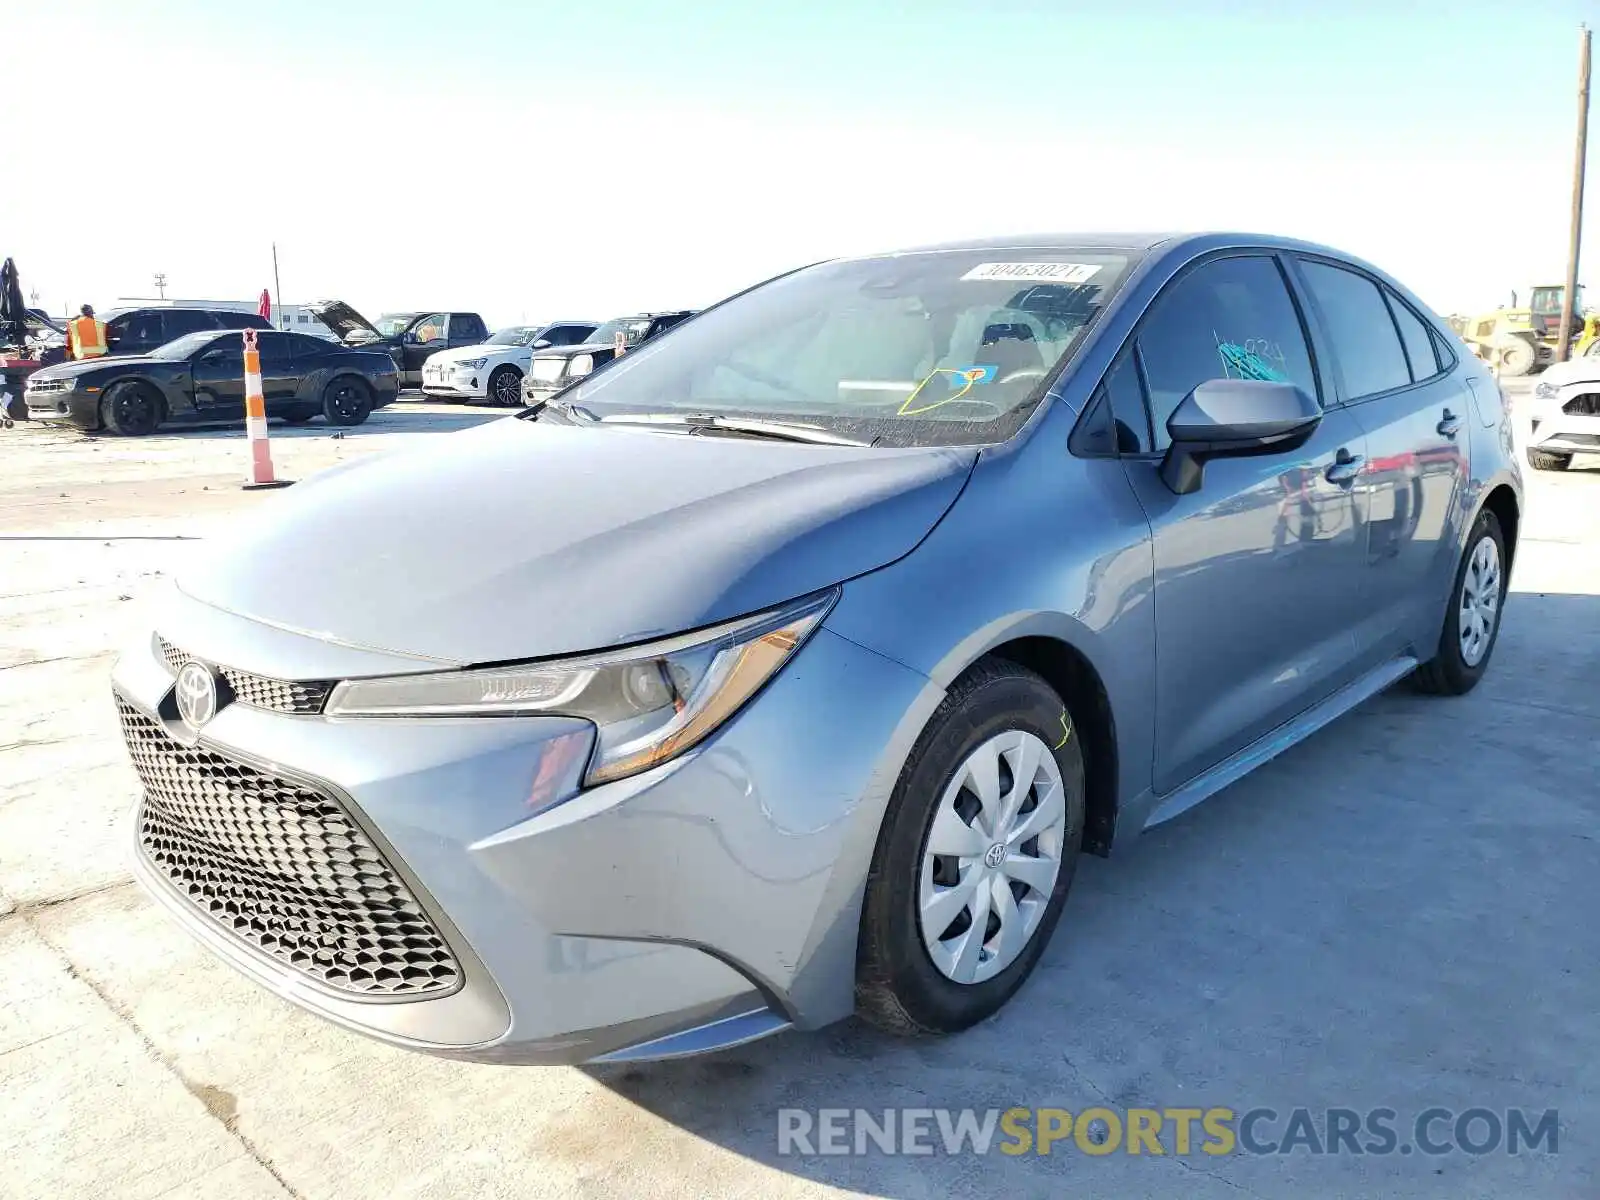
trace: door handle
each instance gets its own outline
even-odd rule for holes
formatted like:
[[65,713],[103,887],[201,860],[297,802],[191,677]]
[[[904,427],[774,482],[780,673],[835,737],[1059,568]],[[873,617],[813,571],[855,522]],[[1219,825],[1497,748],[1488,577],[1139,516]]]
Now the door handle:
[[1341,448],[1338,452],[1335,462],[1326,468],[1325,477],[1328,482],[1342,486],[1352,484],[1363,470],[1366,461],[1364,456],[1350,454],[1347,449]]
[[1441,420],[1436,427],[1438,433],[1443,437],[1454,439],[1461,428],[1461,419],[1453,414],[1450,410],[1446,409]]

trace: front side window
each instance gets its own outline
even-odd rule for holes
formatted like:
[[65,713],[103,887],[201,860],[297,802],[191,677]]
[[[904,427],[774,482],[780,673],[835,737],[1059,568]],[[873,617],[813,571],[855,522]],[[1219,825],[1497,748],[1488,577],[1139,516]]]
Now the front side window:
[[1388,306],[1374,281],[1353,271],[1323,263],[1305,261],[1301,265],[1308,286],[1325,321],[1344,379],[1348,399],[1355,400],[1406,385],[1412,381],[1406,355]]
[[169,340],[194,332],[218,328],[222,323],[203,312],[175,309],[167,311],[164,315],[163,330],[164,337]]
[[[1109,301],[1130,267],[1131,255],[1115,250],[1036,249],[924,252],[822,264],[781,277],[697,316],[668,338],[653,339],[565,397],[600,416],[675,411],[807,422],[847,436],[888,445],[973,444],[1002,440],[1014,434],[1043,395],[1045,383],[1076,347],[1085,328]],[[607,323],[592,340],[608,341],[618,323]]]
[[108,342],[126,341],[135,345],[157,345],[163,341],[161,318],[160,314],[148,312],[136,312],[108,323]]
[[585,343],[595,331],[595,327],[586,325],[560,325],[551,328],[543,335],[552,345],[561,346]]
[[418,322],[414,329],[414,334],[418,343],[427,344],[441,340],[445,338],[446,319],[443,313],[428,315]]
[[1165,425],[1180,403],[1201,383],[1219,379],[1251,379],[1294,383],[1314,398],[1319,394],[1300,316],[1275,259],[1263,256],[1215,259],[1190,272],[1160,296],[1140,327],[1136,342],[1145,373],[1155,450],[1164,450],[1170,441]]

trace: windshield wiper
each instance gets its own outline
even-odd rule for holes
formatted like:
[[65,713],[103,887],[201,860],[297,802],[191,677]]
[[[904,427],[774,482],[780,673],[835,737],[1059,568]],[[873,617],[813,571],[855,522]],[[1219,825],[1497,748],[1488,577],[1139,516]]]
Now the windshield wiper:
[[625,413],[598,417],[602,423],[638,425],[664,425],[695,430],[707,430],[802,443],[866,447],[869,442],[834,433],[818,426],[800,423],[702,413],[690,414],[664,413]]

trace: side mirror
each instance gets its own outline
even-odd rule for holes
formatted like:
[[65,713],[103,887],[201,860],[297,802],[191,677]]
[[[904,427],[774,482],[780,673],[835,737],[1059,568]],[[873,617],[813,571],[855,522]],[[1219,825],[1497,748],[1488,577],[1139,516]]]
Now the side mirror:
[[553,345],[552,340],[542,338],[535,341],[532,345],[532,349],[541,349],[548,348]]
[[1304,444],[1320,422],[1323,413],[1315,400],[1294,384],[1253,380],[1219,379],[1202,382],[1182,401],[1166,423],[1171,442],[1161,466],[1162,479],[1176,495],[1194,493],[1202,485],[1205,463],[1214,458],[1255,456],[1289,451]]

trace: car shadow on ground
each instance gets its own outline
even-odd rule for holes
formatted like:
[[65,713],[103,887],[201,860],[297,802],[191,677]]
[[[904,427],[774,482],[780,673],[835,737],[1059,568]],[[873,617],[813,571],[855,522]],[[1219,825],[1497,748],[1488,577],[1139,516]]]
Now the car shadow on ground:
[[[269,435],[272,440],[335,436],[355,438],[379,434],[413,433],[450,433],[472,428],[512,414],[508,409],[475,409],[446,413],[409,413],[386,408],[375,411],[362,425],[336,427],[317,417],[302,425],[289,425],[276,418],[269,419]],[[246,438],[243,422],[220,422],[215,424],[162,428],[156,436],[228,438]]]
[[[1093,1160],[1078,1152],[946,1157],[935,1125],[933,1158],[885,1154],[780,1152],[782,1110],[864,1109],[878,1122],[886,1108],[967,1109],[1211,1106],[1388,1106],[1415,1114],[1434,1102],[1462,1111],[1476,1104],[1561,1107],[1564,1122],[1598,1106],[1576,1066],[1600,1046],[1574,1046],[1546,1030],[1571,1026],[1563,1011],[1588,1011],[1600,966],[1552,914],[1591,911],[1600,900],[1600,874],[1592,870],[1600,721],[1600,596],[1512,593],[1492,671],[1468,697],[1433,698],[1400,683],[1195,809],[1149,832],[1114,859],[1083,858],[1063,919],[1034,976],[997,1016],[956,1037],[911,1041],[882,1034],[855,1020],[688,1061],[583,1067],[594,1080],[659,1118],[760,1163],[814,1182],[894,1197],[949,1195],[997,1195],[999,1174],[1012,1195],[1058,1195],[1097,1180],[1096,1194],[1230,1195],[1234,1189],[1387,1191],[1351,1177],[1359,1162],[1310,1157],[1133,1157],[1126,1152]],[[1414,1183],[1464,1168],[1461,1155],[1447,1162],[1391,1157],[1366,1166]],[[1518,1159],[1468,1162],[1482,1186],[1514,1191]],[[1552,756],[1551,747],[1576,742],[1572,755]]]

